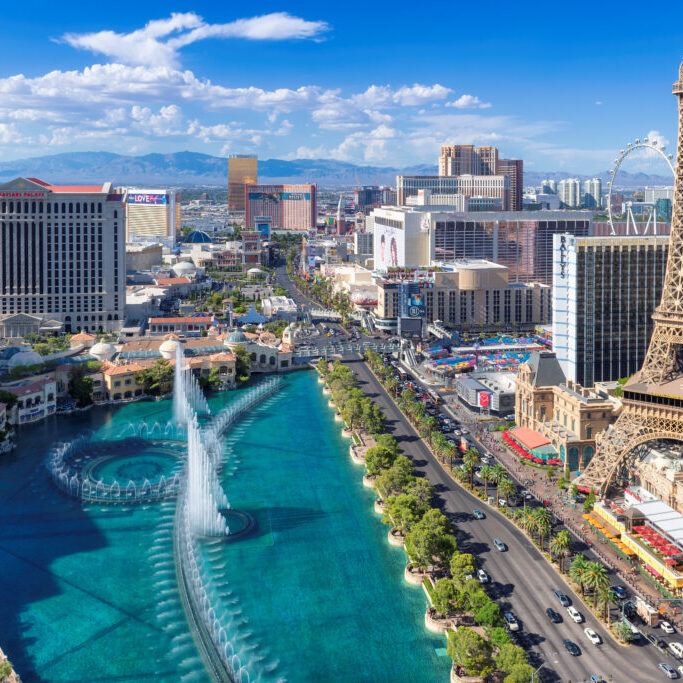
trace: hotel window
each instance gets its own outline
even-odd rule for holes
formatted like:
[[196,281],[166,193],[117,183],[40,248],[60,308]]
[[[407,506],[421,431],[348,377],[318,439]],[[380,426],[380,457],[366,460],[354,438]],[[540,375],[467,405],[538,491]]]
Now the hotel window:
[[591,439],[592,437],[592,427],[588,426],[590,427],[586,427],[586,439]]

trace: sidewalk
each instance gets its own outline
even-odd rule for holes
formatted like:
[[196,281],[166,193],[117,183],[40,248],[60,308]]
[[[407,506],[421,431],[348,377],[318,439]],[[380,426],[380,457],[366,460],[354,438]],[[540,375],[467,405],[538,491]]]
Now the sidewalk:
[[[575,536],[583,541],[601,560],[605,565],[615,571],[621,580],[639,595],[653,604],[664,596],[627,561],[617,554],[609,544],[599,538],[596,531],[583,520],[583,508],[580,504],[575,508],[561,500],[561,493],[554,481],[550,482],[547,478],[545,471],[525,465],[503,445],[497,433],[490,433],[480,427],[475,427],[475,433],[481,443],[493,456],[511,472],[520,485],[524,480],[533,480],[533,485],[523,487],[529,490],[536,499],[550,501],[549,509]],[[663,604],[667,619],[673,623],[683,624],[682,614],[674,615],[669,607]]]

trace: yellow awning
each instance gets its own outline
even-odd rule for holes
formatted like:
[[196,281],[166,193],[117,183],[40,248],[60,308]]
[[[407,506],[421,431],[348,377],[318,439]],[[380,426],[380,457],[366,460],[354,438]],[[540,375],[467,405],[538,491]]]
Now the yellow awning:
[[585,519],[586,519],[590,520],[592,517],[590,513],[586,513],[581,516]]
[[607,538],[612,539],[614,538],[613,534],[608,531],[605,531],[605,536],[606,534]]

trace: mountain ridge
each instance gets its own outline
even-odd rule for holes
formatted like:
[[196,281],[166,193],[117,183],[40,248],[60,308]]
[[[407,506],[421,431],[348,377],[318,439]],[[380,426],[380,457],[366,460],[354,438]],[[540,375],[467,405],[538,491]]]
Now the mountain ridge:
[[[37,177],[52,183],[97,183],[110,181],[117,185],[223,186],[227,184],[227,159],[197,152],[152,153],[139,156],[102,152],[69,152],[0,162],[0,183],[19,177]],[[384,185],[394,184],[396,175],[437,175],[437,165],[419,164],[400,168],[356,164],[330,159],[308,159],[286,160],[274,158],[259,161],[259,181],[267,183],[287,182],[292,183],[316,182],[322,187],[353,187],[378,183]],[[674,179],[659,175],[619,171],[618,181],[620,188],[641,187],[645,185],[672,185]],[[609,171],[592,174],[574,174],[566,172],[547,172],[525,171],[524,186],[538,186],[545,177],[557,180],[574,176],[581,180],[597,177],[606,185],[609,180]]]

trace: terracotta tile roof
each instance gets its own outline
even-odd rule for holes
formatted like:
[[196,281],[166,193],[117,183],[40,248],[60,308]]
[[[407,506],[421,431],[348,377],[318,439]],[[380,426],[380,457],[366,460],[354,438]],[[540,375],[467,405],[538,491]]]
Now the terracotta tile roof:
[[514,438],[529,449],[531,450],[550,443],[548,439],[537,432],[525,427],[518,427],[510,430],[510,433]]
[[131,364],[117,366],[111,365],[103,370],[103,374],[110,376],[126,374],[133,372],[137,372],[141,370],[146,369],[142,365],[135,363],[129,363]]
[[39,184],[53,192],[60,193],[103,193],[103,186],[99,185],[95,186],[83,185],[62,186],[52,185],[36,178],[26,178],[30,181]]
[[225,352],[223,353],[217,353],[209,356],[209,361],[228,362],[232,362],[236,361],[236,356],[231,353]]
[[150,324],[202,324],[207,324],[212,322],[213,318],[211,317],[155,317],[148,320]]
[[155,283],[160,286],[165,286],[185,284],[190,284],[190,280],[186,277],[176,277],[174,278],[171,277],[167,278],[159,278],[155,280]]
[[71,336],[70,341],[94,341],[97,336],[82,332]]

